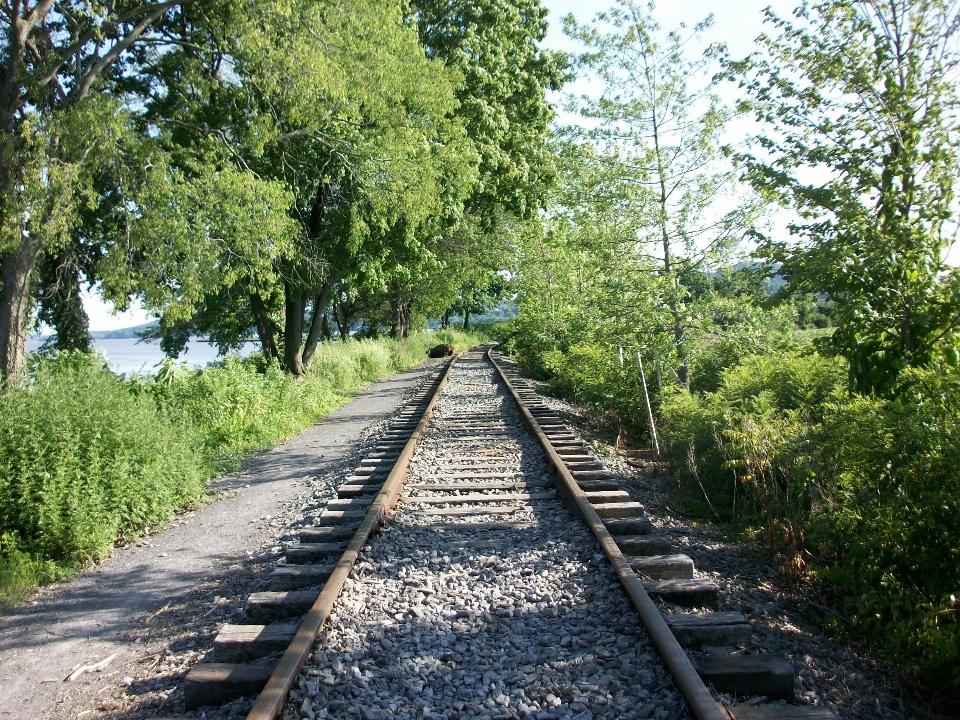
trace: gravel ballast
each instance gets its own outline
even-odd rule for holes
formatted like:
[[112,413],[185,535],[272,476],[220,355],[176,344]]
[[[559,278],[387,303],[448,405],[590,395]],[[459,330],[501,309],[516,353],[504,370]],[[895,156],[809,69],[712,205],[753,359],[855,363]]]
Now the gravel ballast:
[[[613,718],[632,717],[670,720],[684,716],[684,705],[591,533],[550,492],[538,487],[535,498],[492,507],[514,507],[511,513],[462,516],[442,514],[442,507],[463,508],[450,491],[451,505],[401,503],[391,522],[364,551],[285,708],[284,718],[360,717],[365,718]],[[548,481],[543,451],[524,430],[513,402],[495,381],[495,372],[488,363],[465,360],[455,366],[411,467],[407,485],[410,498],[436,497],[428,485],[467,483],[472,468],[485,475],[494,472],[535,484]],[[501,431],[485,436],[469,429],[471,414],[502,417]],[[471,528],[472,523],[519,523],[518,527]],[[516,490],[487,490],[483,493],[513,494]]]

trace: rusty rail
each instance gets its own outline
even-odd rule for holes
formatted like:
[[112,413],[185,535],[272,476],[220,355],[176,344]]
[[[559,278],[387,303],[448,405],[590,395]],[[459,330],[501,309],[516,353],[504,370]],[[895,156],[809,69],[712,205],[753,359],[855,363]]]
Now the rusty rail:
[[504,371],[492,355],[492,347],[486,354],[520,409],[524,424],[540,443],[559,479],[558,484],[560,491],[574,507],[597,539],[654,644],[671,674],[677,687],[683,695],[695,720],[730,720],[730,716],[724,707],[715,701],[663,618],[659,610],[648,594],[594,508],[529,410],[518,394]]
[[438,398],[449,378],[452,368],[463,352],[451,359],[419,421],[370,508],[313,605],[301,623],[293,640],[284,653],[248,715],[246,720],[275,720],[281,713],[287,697],[307,659],[320,632],[331,613],[334,605],[363,547],[395,504],[402,490],[409,462],[429,421]]

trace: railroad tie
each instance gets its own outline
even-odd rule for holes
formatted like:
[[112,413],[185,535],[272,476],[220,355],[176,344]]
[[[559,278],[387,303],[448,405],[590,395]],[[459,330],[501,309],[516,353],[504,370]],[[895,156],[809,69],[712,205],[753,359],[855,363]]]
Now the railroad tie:
[[328,580],[333,569],[333,564],[280,564],[273,569],[268,576],[269,589],[273,591],[288,591],[321,586]]
[[720,646],[730,646],[745,645],[749,643],[751,634],[751,627],[749,622],[741,612],[707,612],[705,613],[673,613],[665,615],[665,620],[680,644],[685,647]]

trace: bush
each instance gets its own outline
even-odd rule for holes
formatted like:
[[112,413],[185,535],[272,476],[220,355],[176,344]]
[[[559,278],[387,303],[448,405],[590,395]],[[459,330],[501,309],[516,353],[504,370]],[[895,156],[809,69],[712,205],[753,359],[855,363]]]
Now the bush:
[[673,465],[699,481],[688,489],[691,498],[705,496],[719,515],[747,526],[763,525],[769,540],[789,541],[819,561],[812,575],[832,583],[840,592],[848,615],[833,625],[837,630],[873,640],[894,656],[909,658],[930,681],[960,683],[960,503],[960,375],[953,369],[909,370],[902,375],[893,400],[847,393],[844,364],[812,353],[797,351],[778,358],[754,356],[723,372],[719,389],[698,395],[678,390],[669,393],[661,408],[667,450]]
[[895,400],[887,401],[858,396],[829,406],[820,438],[834,483],[829,515],[819,524],[815,536],[825,556],[834,561],[822,575],[845,589],[850,627],[858,635],[879,639],[886,650],[898,656],[913,658],[930,681],[960,683],[960,494],[960,372],[946,369],[906,370],[899,380]]
[[720,386],[716,391],[698,394],[675,388],[668,393],[661,407],[665,453],[672,463],[700,481],[692,497],[702,496],[722,519],[733,520],[738,515],[746,521],[761,520],[771,534],[777,525],[804,522],[812,499],[809,491],[812,458],[811,432],[822,416],[824,402],[845,387],[845,374],[840,363],[797,348],[780,356],[747,356],[740,364],[722,372]]
[[22,599],[28,595],[36,586],[69,578],[71,569],[51,560],[44,559],[36,553],[32,555],[22,550],[19,538],[12,533],[0,535],[0,608]]
[[[585,343],[578,343],[571,346],[564,352],[557,350],[547,351],[542,354],[540,362],[543,374],[549,378],[549,391],[557,396],[573,400],[590,408],[620,426],[639,432],[648,432],[648,423],[646,401],[635,358],[625,357],[625,362],[621,366],[618,352],[608,347]],[[656,390],[655,379],[647,377],[648,389],[653,394]]]
[[70,566],[104,557],[117,539],[133,537],[170,518],[176,509],[201,502],[208,473],[192,428],[160,415],[151,399],[133,395],[122,380],[107,370],[98,356],[80,353],[67,355],[56,361],[41,361],[36,366],[30,383],[0,396],[0,528],[8,547]]
[[297,433],[344,402],[347,397],[376,381],[426,360],[426,349],[438,342],[450,342],[460,350],[476,342],[474,336],[454,331],[440,333],[417,333],[404,341],[385,339],[325,343],[317,349],[305,378],[298,379],[286,374],[276,363],[269,363],[258,353],[246,358],[231,355],[201,370],[191,372],[169,360],[153,379],[138,379],[140,391],[152,393],[161,408],[183,418],[202,434],[203,446],[208,457],[229,463],[251,452],[270,446]]
[[230,356],[215,364],[194,372],[184,372],[167,383],[155,381],[152,390],[161,408],[181,418],[195,428],[201,436],[205,454],[212,459],[230,460],[271,445],[284,438],[294,434],[337,404],[338,394],[324,377],[311,377],[300,382],[286,374],[277,364],[270,364],[262,373],[254,369],[261,359]]

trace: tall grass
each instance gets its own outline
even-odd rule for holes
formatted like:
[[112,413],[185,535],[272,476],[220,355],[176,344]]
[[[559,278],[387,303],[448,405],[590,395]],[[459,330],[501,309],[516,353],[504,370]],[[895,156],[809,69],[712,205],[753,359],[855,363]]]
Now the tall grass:
[[110,372],[97,355],[69,354],[56,361],[37,361],[29,384],[4,393],[0,399],[0,598],[21,595],[32,583],[60,577],[65,570],[105,557],[115,542],[135,536],[168,519],[176,509],[201,503],[208,470],[194,428],[158,410],[151,398],[132,395],[124,381]]
[[168,364],[165,370],[145,382],[139,381],[139,391],[155,395],[158,405],[191,424],[200,431],[206,456],[228,463],[251,452],[268,447],[296,434],[370,384],[425,361],[428,348],[440,342],[449,342],[459,350],[479,342],[476,336],[455,331],[416,333],[401,342],[390,338],[326,343],[317,349],[305,378],[295,379],[276,365],[266,364],[258,354],[244,359],[232,355],[200,371],[188,371]]
[[348,400],[350,396],[371,383],[426,360],[427,347],[448,341],[460,350],[479,341],[477,336],[452,331],[415,334],[405,341],[369,340],[329,343],[318,349],[306,378],[297,380],[257,356],[244,359],[232,356],[197,372],[167,361],[154,376],[124,380],[108,370],[99,356],[81,353],[63,355],[55,359],[35,358],[28,383],[0,394],[0,604],[14,600],[35,587],[108,555],[113,546],[165,523],[175,512],[204,502],[204,486],[213,474],[244,456],[292,436]]

